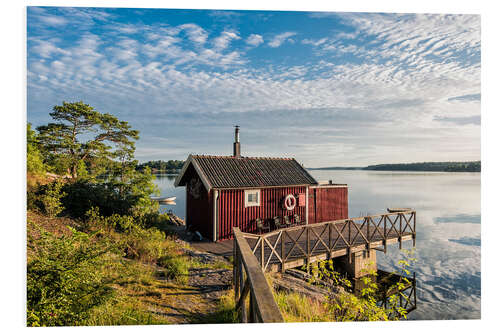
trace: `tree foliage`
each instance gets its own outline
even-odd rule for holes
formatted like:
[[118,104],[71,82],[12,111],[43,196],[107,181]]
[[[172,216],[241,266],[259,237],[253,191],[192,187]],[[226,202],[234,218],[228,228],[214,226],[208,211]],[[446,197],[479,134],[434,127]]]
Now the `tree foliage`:
[[142,170],[146,168],[150,168],[153,172],[157,173],[162,172],[166,172],[164,173],[170,172],[174,173],[181,169],[184,163],[184,161],[178,160],[170,160],[166,161],[160,160],[156,160],[158,161],[150,161],[143,163],[139,164],[137,167],[138,170]]
[[434,171],[457,172],[481,172],[481,161],[473,161],[471,162],[432,162],[410,163],[389,164],[385,164],[371,165],[362,169],[366,170],[394,171]]
[[97,239],[96,233],[92,234],[82,233],[70,228],[72,232],[71,236],[57,237],[39,228],[39,239],[28,238],[28,249],[31,254],[28,258],[27,271],[27,326],[63,326],[76,325],[87,318],[90,310],[94,307],[102,303],[112,294],[111,281],[107,280],[103,266],[106,254],[110,252],[115,246]]
[[84,162],[92,171],[96,171],[96,166],[101,162],[123,156],[132,156],[135,149],[134,140],[138,140],[138,131],[132,129],[127,122],[118,120],[115,116],[107,113],[100,113],[91,106],[80,101],[72,103],[65,102],[61,105],[55,105],[50,115],[55,122],[38,127],[40,144],[43,148],[49,162],[57,166],[59,171],[66,170],[74,179],[78,178],[78,171],[82,172]]
[[48,171],[47,165],[43,162],[43,158],[41,153],[38,147],[38,138],[37,134],[31,127],[31,123],[27,123],[27,171],[33,174],[38,176],[43,175]]

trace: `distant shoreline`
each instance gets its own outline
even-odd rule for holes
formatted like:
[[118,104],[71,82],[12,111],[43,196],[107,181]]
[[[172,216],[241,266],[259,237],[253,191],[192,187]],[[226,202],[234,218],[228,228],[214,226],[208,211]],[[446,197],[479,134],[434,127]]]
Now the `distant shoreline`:
[[432,172],[481,172],[481,161],[472,161],[470,162],[430,162],[410,163],[388,164],[382,164],[372,165],[365,167],[332,167],[310,168],[306,168],[309,170],[348,170],[381,171],[409,171]]

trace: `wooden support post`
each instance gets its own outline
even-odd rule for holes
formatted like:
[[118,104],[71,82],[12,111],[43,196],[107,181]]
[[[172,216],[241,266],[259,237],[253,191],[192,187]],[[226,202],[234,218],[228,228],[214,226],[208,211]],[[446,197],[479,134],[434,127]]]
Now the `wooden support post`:
[[255,302],[252,294],[250,292],[249,299],[249,306],[248,321],[246,321],[250,323],[254,323],[256,322],[255,317]]
[[404,213],[398,213],[399,225],[399,237],[398,235],[399,248],[401,251],[402,247],[402,220],[403,222],[402,214]]
[[310,272],[310,228],[306,228],[306,255],[307,271],[308,275]]
[[413,247],[417,246],[416,245],[416,212],[413,212],[413,232],[412,236],[413,242]]
[[232,284],[234,288],[236,285],[236,271],[234,263],[236,262],[236,248],[237,244],[235,238],[233,241],[233,273]]
[[331,253],[333,249],[332,248],[331,240],[332,238],[332,224],[330,224],[332,223],[328,224],[329,231],[328,231],[329,233],[328,244],[329,254],[329,258],[331,255]]
[[[241,304],[241,317],[240,317],[242,322],[245,323],[247,319],[246,310],[245,296],[246,296],[243,292],[243,290],[241,290],[240,298]],[[245,272],[244,266],[242,261],[240,261],[239,266],[240,277],[239,279],[241,288],[243,288],[244,282],[244,270]]]
[[264,239],[264,236],[261,236],[261,266],[263,271],[265,267],[264,250],[265,243]]
[[370,218],[366,218],[367,224],[367,237],[366,237],[368,240],[369,241],[371,240],[370,233],[370,220],[371,222]]
[[235,239],[234,250],[235,254],[233,266],[233,272],[235,288],[234,289],[234,293],[235,303],[239,302],[238,301],[239,294],[240,288],[240,255],[237,243]]
[[350,247],[352,243],[351,238],[351,223],[353,223],[353,221],[352,220],[348,220],[348,239],[349,247]]
[[280,234],[281,240],[281,247],[280,251],[281,261],[281,272],[284,273],[285,271],[285,266],[284,249],[285,246],[284,239],[285,234],[282,230]]
[[387,237],[387,216],[385,215],[383,216],[384,222],[384,239],[388,238]]

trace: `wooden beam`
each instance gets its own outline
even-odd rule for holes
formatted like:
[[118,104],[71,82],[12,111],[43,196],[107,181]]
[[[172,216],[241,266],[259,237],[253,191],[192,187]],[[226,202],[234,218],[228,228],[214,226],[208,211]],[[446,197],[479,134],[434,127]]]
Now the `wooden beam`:
[[247,242],[244,238],[239,228],[236,227],[232,229],[239,246],[243,265],[244,265],[250,287],[250,291],[254,298],[255,304],[256,316],[261,318],[263,323],[280,322],[285,322],[278,306],[275,301],[272,293],[262,270],[255,256],[252,252]]

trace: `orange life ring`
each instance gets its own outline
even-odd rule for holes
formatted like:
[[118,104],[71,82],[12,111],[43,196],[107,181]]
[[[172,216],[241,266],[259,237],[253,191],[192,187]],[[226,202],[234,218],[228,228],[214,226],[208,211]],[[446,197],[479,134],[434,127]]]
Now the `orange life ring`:
[[284,200],[284,207],[289,211],[294,209],[296,205],[296,199],[294,195],[292,194],[290,194],[286,196]]

